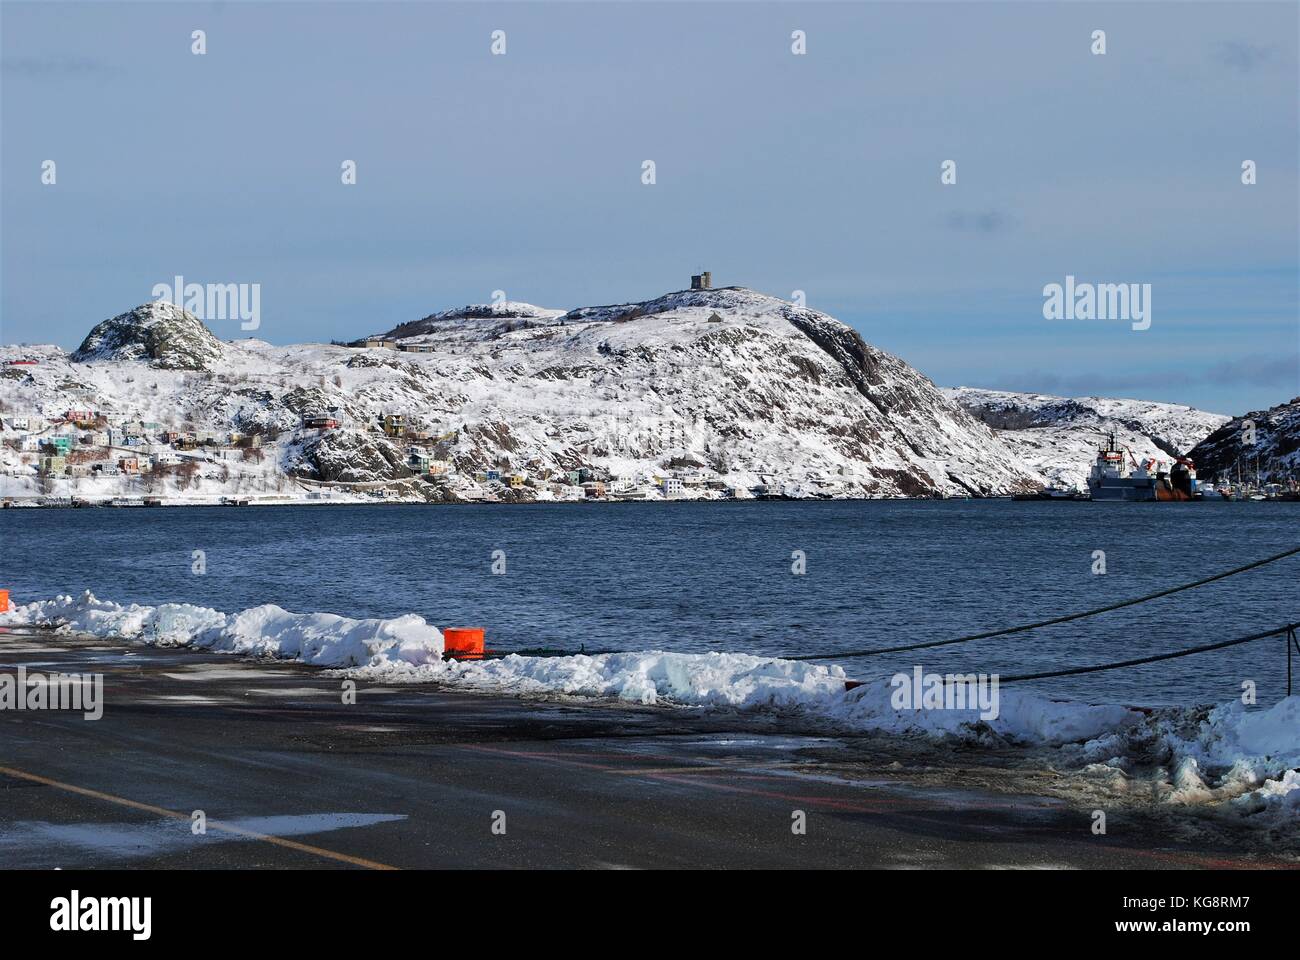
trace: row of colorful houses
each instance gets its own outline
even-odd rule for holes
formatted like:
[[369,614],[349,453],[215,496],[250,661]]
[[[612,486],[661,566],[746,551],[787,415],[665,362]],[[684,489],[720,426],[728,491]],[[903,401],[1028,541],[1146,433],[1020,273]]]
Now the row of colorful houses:
[[211,430],[183,431],[164,428],[161,423],[147,421],[131,420],[113,424],[105,414],[91,410],[69,410],[62,416],[50,419],[32,414],[13,415],[0,421],[6,432],[15,434],[20,443],[20,448],[27,452],[34,452],[43,445],[53,444],[61,448],[59,452],[65,454],[77,443],[107,447],[144,446],[156,441],[179,446],[237,445],[245,438],[240,432]]
[[[0,439],[21,453],[35,454],[35,468],[41,476],[137,475],[158,468],[182,464],[187,458],[177,451],[205,448],[205,454],[244,453],[242,447],[258,445],[259,437],[248,437],[236,431],[205,430],[185,431],[165,428],[162,424],[137,418],[125,419],[87,408],[67,410],[53,416],[24,412],[0,418]],[[24,460],[24,470],[31,469],[32,460]]]
[[107,476],[135,476],[157,468],[181,464],[182,460],[175,452],[165,449],[152,453],[133,454],[113,459],[111,454],[95,461],[84,461],[70,463],[66,454],[54,452],[54,448],[48,448],[49,452],[42,454],[37,461],[37,470],[40,475],[50,477],[62,476],[87,477],[96,475]]

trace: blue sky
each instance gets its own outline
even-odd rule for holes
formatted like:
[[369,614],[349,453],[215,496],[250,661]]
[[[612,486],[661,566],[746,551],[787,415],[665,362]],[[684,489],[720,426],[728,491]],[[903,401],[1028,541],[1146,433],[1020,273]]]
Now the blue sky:
[[[1272,405],[1300,393],[1297,4],[745,3],[701,4],[3,3],[0,169],[0,341],[77,344],[94,323],[148,300],[153,286],[181,273],[188,281],[261,284],[262,336],[274,342],[349,338],[504,291],[512,298],[561,308],[643,298],[684,286],[693,271],[788,298],[794,289],[942,384],[1143,397],[1233,413]],[[1045,321],[1042,288],[1070,274],[1084,281],[1152,284],[1152,328],[1135,332],[1123,321]],[[1241,160],[1257,162],[1258,184],[1240,184]],[[207,31],[207,55],[190,53],[192,29]],[[490,33],[506,30],[507,55],[491,56]],[[340,184],[340,163],[357,161],[358,184]],[[957,161],[957,184],[940,184],[940,162]],[[1107,55],[1090,53],[1092,30],[1107,31]],[[808,54],[792,56],[790,33],[805,30]],[[44,159],[57,161],[57,185],[40,184]],[[644,159],[656,161],[657,184],[640,183]],[[212,325],[219,337],[243,336],[234,321]]]

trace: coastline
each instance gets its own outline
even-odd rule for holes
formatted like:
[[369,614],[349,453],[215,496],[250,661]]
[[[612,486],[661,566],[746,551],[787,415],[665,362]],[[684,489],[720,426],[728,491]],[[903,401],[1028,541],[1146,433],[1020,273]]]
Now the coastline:
[[[132,509],[201,507],[372,506],[488,507],[565,506],[634,506],[650,504],[744,504],[764,502],[795,503],[915,503],[1017,501],[1014,495],[991,495],[904,497],[793,496],[770,495],[759,497],[731,497],[590,498],[578,499],[547,498],[525,499],[430,499],[410,497],[229,498],[225,496],[210,498],[158,498],[159,503],[115,502],[111,500],[130,500],[142,498],[114,498],[110,500],[78,502],[81,498],[6,498],[0,504],[0,509]],[[1169,504],[1158,501],[1094,501],[1086,497],[1070,499],[1037,498],[1018,501],[1028,503],[1138,503],[1144,506],[1159,504],[1161,508],[1168,508]],[[1296,503],[1294,498],[1228,499],[1215,496],[1187,502],[1196,503]],[[240,499],[239,503],[223,502],[230,499]]]
[[5,498],[0,509],[127,509],[161,507],[299,506],[408,506],[412,505],[443,506],[623,505],[704,503],[723,504],[766,502],[802,503],[823,502],[916,502],[990,500],[1012,500],[1011,495],[952,497],[798,497],[782,495],[755,497],[730,497],[589,498],[579,499],[547,498],[523,499],[429,499],[409,497],[364,497],[238,498],[247,502],[237,503],[222,502],[231,498],[224,495],[213,498],[159,498],[159,503],[112,502],[112,500],[134,500],[143,498],[112,498],[106,501],[78,501],[82,498]]

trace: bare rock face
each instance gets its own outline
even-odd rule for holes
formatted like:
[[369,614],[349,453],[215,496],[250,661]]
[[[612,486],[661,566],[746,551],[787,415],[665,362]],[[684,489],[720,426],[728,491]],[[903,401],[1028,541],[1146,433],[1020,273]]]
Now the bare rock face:
[[389,481],[411,476],[412,472],[405,464],[400,451],[384,437],[350,430],[331,430],[323,433],[307,442],[303,447],[301,461],[295,471],[298,475],[329,482],[361,483],[379,481]]
[[159,369],[188,370],[207,370],[224,358],[224,346],[200,320],[178,306],[162,301],[153,301],[94,326],[72,357],[73,361],[131,360],[148,362]]

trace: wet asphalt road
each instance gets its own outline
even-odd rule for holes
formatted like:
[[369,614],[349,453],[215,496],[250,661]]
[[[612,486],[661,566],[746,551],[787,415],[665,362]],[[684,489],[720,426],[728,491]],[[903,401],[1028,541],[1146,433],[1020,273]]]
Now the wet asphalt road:
[[[956,769],[950,790],[909,784],[906,774],[864,777],[852,743],[775,733],[755,718],[670,709],[512,700],[414,687],[359,686],[353,706],[342,703],[341,681],[300,665],[254,662],[185,650],[164,650],[29,631],[0,632],[0,671],[103,673],[106,707],[100,720],[54,711],[0,711],[0,868],[617,868],[1216,867],[1284,865],[1280,860],[1163,835],[1159,826],[1112,818],[1109,836],[1092,836],[1088,814],[1052,798],[963,789]],[[203,811],[207,832],[194,833],[195,811]],[[807,833],[792,831],[797,811],[803,811]]]

